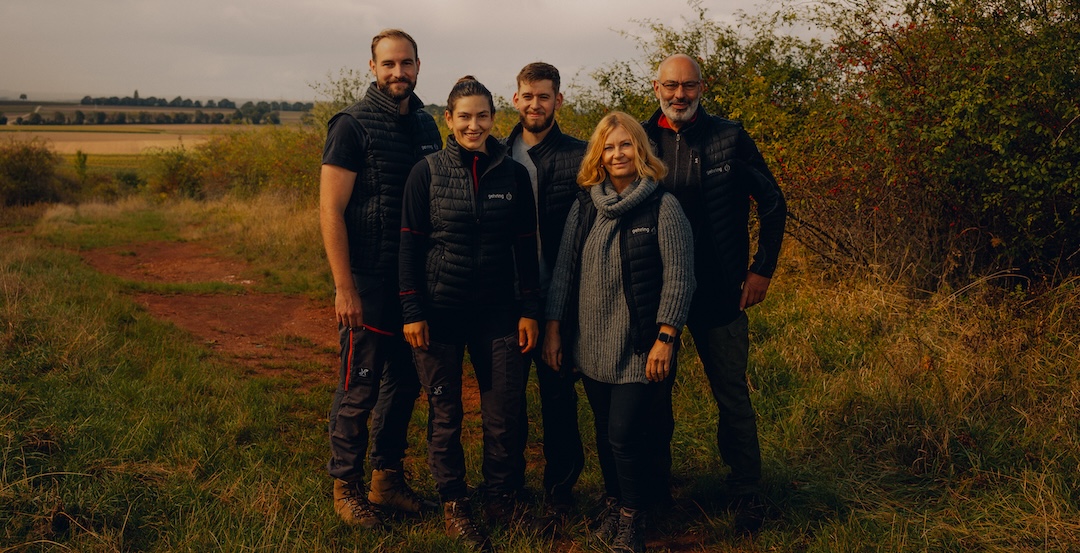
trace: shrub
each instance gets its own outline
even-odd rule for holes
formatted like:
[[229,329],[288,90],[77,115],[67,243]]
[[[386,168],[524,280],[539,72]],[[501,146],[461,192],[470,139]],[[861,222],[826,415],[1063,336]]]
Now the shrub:
[[55,202],[71,199],[79,190],[78,183],[73,180],[61,178],[57,170],[61,160],[43,141],[36,139],[28,141],[19,141],[12,139],[0,144],[0,200],[5,206],[20,205],[27,205],[40,202]]

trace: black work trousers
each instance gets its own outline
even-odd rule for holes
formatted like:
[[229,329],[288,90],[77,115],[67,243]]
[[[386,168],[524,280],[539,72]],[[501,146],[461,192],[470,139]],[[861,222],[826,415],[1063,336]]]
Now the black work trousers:
[[331,456],[327,469],[332,477],[349,481],[364,480],[366,458],[370,439],[372,468],[379,469],[400,469],[408,446],[407,433],[420,385],[413,363],[411,349],[401,335],[400,303],[395,286],[388,286],[376,279],[369,280],[353,276],[361,295],[365,324],[362,328],[339,327],[340,349],[339,382],[333,397],[328,425]]
[[478,384],[483,445],[482,475],[484,492],[495,494],[514,493],[524,487],[525,460],[524,455],[526,436],[520,431],[526,372],[518,340],[516,311],[493,309],[433,310],[428,319],[431,344],[427,350],[413,348],[413,354],[420,382],[427,394],[429,407],[427,436],[429,465],[442,501],[459,499],[468,495],[465,460],[461,439],[464,410],[462,396],[463,358],[467,347]]

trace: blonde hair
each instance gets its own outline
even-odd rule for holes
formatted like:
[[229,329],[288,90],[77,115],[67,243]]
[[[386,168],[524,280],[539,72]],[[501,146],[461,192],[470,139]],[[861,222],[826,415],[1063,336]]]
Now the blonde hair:
[[639,122],[624,112],[613,111],[603,117],[590,137],[577,178],[578,184],[585,187],[601,183],[607,178],[606,170],[602,167],[601,160],[606,139],[613,130],[620,127],[626,130],[636,151],[634,163],[638,177],[647,177],[659,183],[667,174],[667,169],[663,162],[652,152],[646,133]]

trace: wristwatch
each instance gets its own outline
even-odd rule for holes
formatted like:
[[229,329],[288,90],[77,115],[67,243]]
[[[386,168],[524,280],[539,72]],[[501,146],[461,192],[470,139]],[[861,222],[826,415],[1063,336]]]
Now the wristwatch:
[[657,339],[661,342],[666,344],[670,344],[675,342],[677,336],[661,331],[658,335]]

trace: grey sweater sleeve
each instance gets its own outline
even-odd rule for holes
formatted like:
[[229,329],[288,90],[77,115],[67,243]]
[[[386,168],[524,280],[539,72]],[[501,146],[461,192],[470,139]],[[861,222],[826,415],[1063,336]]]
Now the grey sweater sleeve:
[[552,273],[546,308],[546,319],[564,321],[569,316],[576,316],[576,314],[567,314],[566,311],[573,277],[571,267],[573,263],[571,259],[573,247],[572,241],[578,224],[579,214],[578,203],[574,202],[571,206],[564,228],[555,267]]
[[662,199],[658,223],[658,238],[663,267],[663,283],[657,320],[657,324],[668,324],[680,329],[685,323],[689,313],[691,302],[695,288],[693,238],[690,224],[678,202],[672,194],[665,194]]

